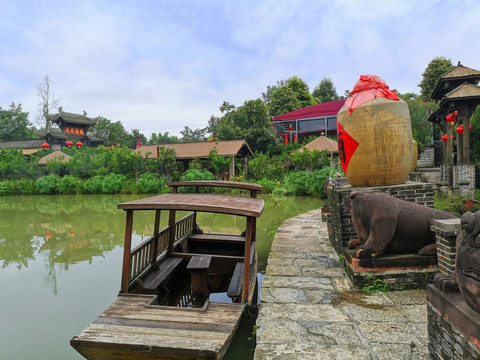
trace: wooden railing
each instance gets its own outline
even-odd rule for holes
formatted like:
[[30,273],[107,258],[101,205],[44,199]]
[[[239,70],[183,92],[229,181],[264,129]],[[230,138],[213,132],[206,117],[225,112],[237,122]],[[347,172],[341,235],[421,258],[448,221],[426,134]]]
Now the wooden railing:
[[[156,235],[151,236],[133,249],[130,253],[129,276],[128,281],[129,283],[150,266],[156,266],[157,259],[161,256],[165,256],[167,252],[170,233],[170,227],[167,226]],[[175,222],[175,241],[176,243],[182,240],[191,234],[195,225],[195,213],[191,213]]]

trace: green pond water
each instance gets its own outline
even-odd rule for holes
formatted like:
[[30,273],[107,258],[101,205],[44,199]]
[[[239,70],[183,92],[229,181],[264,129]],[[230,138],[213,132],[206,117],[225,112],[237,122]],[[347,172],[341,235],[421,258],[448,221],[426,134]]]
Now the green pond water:
[[[80,196],[54,196],[0,197],[0,360],[52,359],[83,359],[69,344],[70,339],[79,333],[114,301],[119,291],[121,273],[125,224],[125,212],[117,209],[117,204],[147,196],[135,195],[84,195]],[[325,201],[310,197],[285,197],[261,196],[265,201],[265,209],[257,224],[259,273],[264,273],[274,231],[286,219],[322,206]],[[199,214],[198,221],[204,231],[227,231],[238,232],[244,228],[245,218],[221,215]],[[153,233],[154,212],[139,212],[134,218],[134,246]],[[243,359],[247,357],[234,350],[226,359]],[[162,212],[162,227],[166,225],[167,213]],[[260,284],[263,277],[259,275]]]

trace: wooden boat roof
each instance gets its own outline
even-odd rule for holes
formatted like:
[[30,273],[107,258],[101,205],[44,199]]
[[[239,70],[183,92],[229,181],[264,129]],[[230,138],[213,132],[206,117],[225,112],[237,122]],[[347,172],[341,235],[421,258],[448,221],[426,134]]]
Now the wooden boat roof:
[[197,211],[228,214],[233,215],[259,217],[263,211],[264,205],[264,200],[250,197],[245,197],[217,194],[182,193],[180,194],[165,194],[118,204],[118,209],[129,210],[168,210]]

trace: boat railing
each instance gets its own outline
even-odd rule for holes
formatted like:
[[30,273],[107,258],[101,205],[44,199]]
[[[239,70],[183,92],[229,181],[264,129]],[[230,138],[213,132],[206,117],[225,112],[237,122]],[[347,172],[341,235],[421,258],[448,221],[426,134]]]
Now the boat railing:
[[[145,271],[147,268],[156,266],[158,260],[165,256],[168,252],[170,233],[170,227],[166,226],[159,233],[148,238],[140,244],[130,251],[130,256],[129,275],[128,282],[129,284]],[[195,213],[190,213],[175,222],[175,244],[180,243],[181,241],[192,233],[195,226]]]
[[258,193],[262,192],[264,188],[260,185],[252,183],[235,182],[231,181],[200,180],[198,181],[184,181],[167,183],[167,185],[173,188],[173,192],[176,193],[178,192],[178,188],[183,187],[194,187],[196,192],[198,193],[200,187],[210,187],[227,188],[245,190],[250,191],[250,197],[256,198]]

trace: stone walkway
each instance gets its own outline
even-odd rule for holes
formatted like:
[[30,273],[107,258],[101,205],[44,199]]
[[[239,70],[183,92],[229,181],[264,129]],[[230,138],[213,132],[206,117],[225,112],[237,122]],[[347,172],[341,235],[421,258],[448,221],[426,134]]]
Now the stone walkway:
[[265,276],[261,289],[260,299],[262,303],[257,321],[257,344],[255,354],[255,360],[316,359],[320,360],[341,359],[386,359],[390,360],[405,359],[428,359],[427,315],[425,295],[425,290],[379,293],[374,294],[353,290],[336,253],[329,243],[326,223],[321,222],[321,210],[314,210],[285,221],[279,228],[272,244]]

